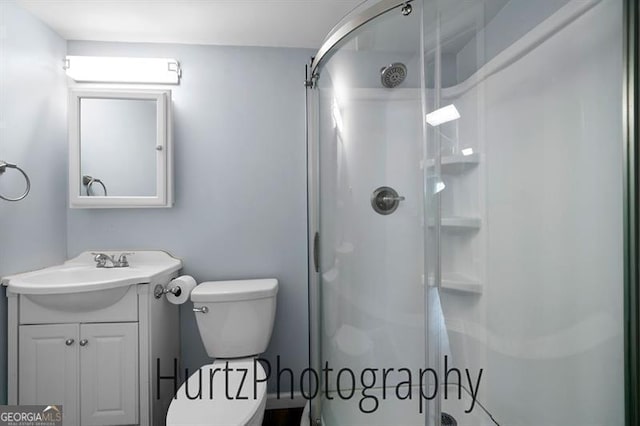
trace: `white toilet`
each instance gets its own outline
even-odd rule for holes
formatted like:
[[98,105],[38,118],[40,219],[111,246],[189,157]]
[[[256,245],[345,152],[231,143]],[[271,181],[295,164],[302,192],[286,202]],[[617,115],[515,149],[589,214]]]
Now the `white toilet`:
[[208,355],[216,360],[212,364],[204,365],[183,384],[168,408],[166,426],[190,425],[227,426],[261,426],[266,402],[266,388],[264,368],[254,359],[266,349],[271,337],[276,308],[276,296],[279,282],[275,279],[206,282],[197,286],[191,294],[199,331]]

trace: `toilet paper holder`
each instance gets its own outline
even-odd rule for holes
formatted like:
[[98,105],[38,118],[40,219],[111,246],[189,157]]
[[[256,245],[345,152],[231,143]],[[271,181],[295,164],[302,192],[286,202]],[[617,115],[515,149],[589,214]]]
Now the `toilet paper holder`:
[[154,297],[159,300],[163,296],[170,293],[176,296],[179,296],[182,292],[182,290],[180,286],[167,287],[166,288],[162,285],[161,284],[157,284],[154,288]]

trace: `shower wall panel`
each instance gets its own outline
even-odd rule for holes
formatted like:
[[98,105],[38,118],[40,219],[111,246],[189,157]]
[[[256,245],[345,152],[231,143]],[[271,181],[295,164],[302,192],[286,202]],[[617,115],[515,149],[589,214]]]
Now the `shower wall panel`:
[[[448,351],[458,364],[485,369],[479,399],[500,423],[509,425],[624,424],[622,275],[623,271],[622,198],[622,1],[604,0],[518,60],[452,101],[461,106],[460,140],[480,130],[485,145],[484,160],[486,171],[486,281],[481,295],[476,297],[458,293],[442,293],[442,303],[450,345]],[[483,125],[479,127],[472,108],[473,104]]]

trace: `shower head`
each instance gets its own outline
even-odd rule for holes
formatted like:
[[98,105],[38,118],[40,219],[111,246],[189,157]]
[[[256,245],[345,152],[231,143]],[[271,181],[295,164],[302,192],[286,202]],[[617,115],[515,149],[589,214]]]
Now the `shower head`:
[[384,87],[389,88],[393,88],[397,86],[403,82],[407,74],[407,70],[406,66],[402,63],[396,62],[384,67],[380,70],[381,76],[381,82]]

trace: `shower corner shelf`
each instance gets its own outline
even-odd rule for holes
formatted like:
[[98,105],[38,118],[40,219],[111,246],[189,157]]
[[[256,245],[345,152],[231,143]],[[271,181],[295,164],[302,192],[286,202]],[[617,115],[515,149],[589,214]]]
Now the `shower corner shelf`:
[[457,273],[451,273],[449,274],[443,274],[441,281],[441,288],[445,290],[450,290],[458,292],[477,294],[482,294],[483,290],[482,284],[479,280]]
[[[443,228],[460,229],[467,229],[471,230],[480,229],[482,222],[480,218],[476,217],[458,217],[455,216],[451,217],[441,217],[441,225]],[[429,227],[434,227],[435,221],[433,220],[429,220]]]
[[[443,172],[458,173],[463,171],[478,164],[480,160],[480,153],[474,153],[469,155],[464,155],[460,154],[444,156],[441,157],[441,168]],[[435,160],[430,158],[427,162],[427,166],[431,168],[435,167]]]

